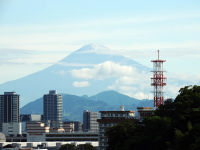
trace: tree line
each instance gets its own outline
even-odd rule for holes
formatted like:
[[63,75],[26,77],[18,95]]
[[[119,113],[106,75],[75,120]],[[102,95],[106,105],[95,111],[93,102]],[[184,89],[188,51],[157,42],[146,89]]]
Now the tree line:
[[73,144],[66,144],[62,145],[59,149],[60,150],[95,150],[95,148],[90,144],[81,144],[76,146]]
[[169,99],[165,101],[164,105],[160,105],[153,113],[152,117],[146,119],[142,122],[136,122],[126,121],[119,124],[118,125],[108,129],[106,133],[108,137],[108,143],[109,145],[108,150],[140,150],[144,149],[161,150],[200,150],[200,86],[195,85],[193,86],[187,86],[179,90],[179,94],[177,96],[174,100]]

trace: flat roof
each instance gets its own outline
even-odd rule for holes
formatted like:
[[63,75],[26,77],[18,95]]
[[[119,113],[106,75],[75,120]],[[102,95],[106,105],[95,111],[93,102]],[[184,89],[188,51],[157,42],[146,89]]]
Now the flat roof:
[[98,111],[101,113],[134,113],[136,111]]
[[153,109],[153,107],[137,107],[137,109]]
[[104,118],[102,119],[97,119],[97,122],[104,123],[119,123],[123,121],[129,120],[133,121],[137,121],[136,120],[135,118]]

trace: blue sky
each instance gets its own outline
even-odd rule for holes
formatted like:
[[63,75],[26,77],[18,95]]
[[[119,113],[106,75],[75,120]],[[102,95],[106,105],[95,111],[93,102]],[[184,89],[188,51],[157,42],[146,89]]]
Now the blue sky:
[[115,53],[123,54],[147,66],[152,67],[150,60],[155,58],[156,50],[160,49],[161,53],[161,57],[167,60],[166,67],[167,71],[177,73],[177,76],[186,76],[185,78],[191,78],[193,74],[199,79],[200,69],[198,69],[200,64],[200,4],[200,0],[169,0],[165,1],[155,0],[143,0],[139,1],[131,0],[77,0],[73,1],[65,0],[0,0],[0,51],[2,55],[0,57],[0,69],[4,70],[1,74],[0,83],[19,78],[42,69],[56,62],[69,54],[79,48],[90,43],[95,43],[107,46]]

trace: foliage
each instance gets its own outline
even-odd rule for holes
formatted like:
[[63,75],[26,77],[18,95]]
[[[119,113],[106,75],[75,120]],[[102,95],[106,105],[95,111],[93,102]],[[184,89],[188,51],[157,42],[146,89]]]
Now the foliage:
[[95,150],[95,148],[90,144],[82,144],[78,145],[76,150]]
[[133,121],[127,120],[120,124],[109,129],[106,134],[107,134],[109,141],[108,140],[109,146],[110,144],[109,150],[115,150],[113,149],[117,150],[124,149],[124,145],[127,145],[128,147],[127,142],[128,138],[130,138],[133,134],[136,127],[135,126],[132,122]]
[[110,128],[107,132],[109,148],[111,150],[121,150],[119,149],[128,150],[150,149],[159,150],[166,150],[170,149],[177,150],[185,149],[196,150],[200,149],[200,86],[188,86],[181,88],[178,95],[174,101],[170,100],[166,100],[164,105],[159,106],[159,108],[155,111],[153,116],[145,120],[140,124],[136,123],[134,124],[131,122],[124,122],[114,127]]
[[66,144],[62,145],[59,149],[60,150],[77,150],[75,149],[76,147],[76,146],[72,144]]

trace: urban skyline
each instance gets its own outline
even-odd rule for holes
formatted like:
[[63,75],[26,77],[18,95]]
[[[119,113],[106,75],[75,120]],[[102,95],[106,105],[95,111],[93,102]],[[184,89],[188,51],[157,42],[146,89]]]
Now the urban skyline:
[[75,1],[57,0],[0,0],[0,89],[1,93],[0,98],[0,149],[12,148],[17,150],[24,149],[50,149],[61,150],[71,147],[78,149],[85,149],[89,146],[92,150],[126,149],[200,149],[199,139],[200,95],[200,60],[200,27],[200,0],[194,0],[190,1],[186,0],[163,1],[157,0],[122,0],[116,1],[79,0]]

